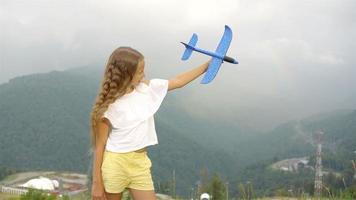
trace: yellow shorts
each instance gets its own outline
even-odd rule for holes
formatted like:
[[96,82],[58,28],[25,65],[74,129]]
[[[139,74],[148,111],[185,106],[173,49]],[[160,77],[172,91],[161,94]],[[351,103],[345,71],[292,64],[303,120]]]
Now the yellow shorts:
[[150,159],[148,156],[146,151],[140,152],[118,153],[105,150],[103,156],[103,160],[101,170],[105,191],[109,193],[119,193],[123,192],[125,188],[130,188],[140,190],[154,190],[154,187],[151,174],[151,168],[152,164]]

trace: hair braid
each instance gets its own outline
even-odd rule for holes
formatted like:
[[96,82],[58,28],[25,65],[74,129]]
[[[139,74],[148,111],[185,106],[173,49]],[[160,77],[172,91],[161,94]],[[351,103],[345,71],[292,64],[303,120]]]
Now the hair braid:
[[103,115],[110,105],[126,93],[127,89],[130,85],[137,68],[138,62],[143,59],[143,55],[137,51],[129,47],[119,47],[112,53],[108,60],[104,74],[104,77],[101,83],[98,94],[94,103],[90,117],[91,131],[91,144],[92,148],[96,148],[96,142],[98,131],[97,129],[99,121],[100,121]]

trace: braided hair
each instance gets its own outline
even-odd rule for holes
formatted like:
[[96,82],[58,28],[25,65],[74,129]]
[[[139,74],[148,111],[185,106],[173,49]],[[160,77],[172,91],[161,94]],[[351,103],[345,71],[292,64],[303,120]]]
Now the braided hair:
[[97,128],[99,120],[101,120],[104,113],[113,102],[123,96],[129,88],[133,89],[131,82],[137,70],[138,63],[145,57],[141,53],[134,49],[130,47],[119,47],[113,51],[108,60],[101,85],[90,115],[91,133],[91,146],[94,150],[96,146],[96,140],[98,132]]

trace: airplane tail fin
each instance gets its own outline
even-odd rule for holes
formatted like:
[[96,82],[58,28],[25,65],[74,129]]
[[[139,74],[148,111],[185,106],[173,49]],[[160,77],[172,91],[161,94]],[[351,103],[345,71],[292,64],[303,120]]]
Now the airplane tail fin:
[[196,44],[198,39],[197,35],[194,33],[191,38],[188,44],[181,42],[186,48],[181,59],[184,60],[185,60],[189,59]]

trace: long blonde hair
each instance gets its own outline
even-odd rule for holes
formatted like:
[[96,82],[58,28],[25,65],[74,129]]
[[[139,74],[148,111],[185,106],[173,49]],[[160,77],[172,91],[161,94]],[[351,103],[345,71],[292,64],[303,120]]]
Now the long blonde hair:
[[113,51],[108,60],[104,74],[94,106],[93,106],[90,118],[91,130],[91,146],[94,150],[96,146],[96,140],[98,132],[97,127],[98,123],[101,119],[104,113],[113,102],[125,94],[128,88],[131,87],[131,82],[136,72],[138,63],[145,57],[141,53],[134,49],[130,47],[119,47]]

